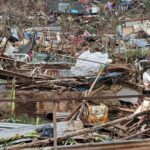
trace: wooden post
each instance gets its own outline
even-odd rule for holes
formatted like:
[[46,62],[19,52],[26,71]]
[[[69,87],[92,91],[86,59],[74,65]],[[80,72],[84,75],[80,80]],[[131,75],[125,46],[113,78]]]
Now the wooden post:
[[56,102],[53,102],[53,128],[54,142],[54,150],[57,150],[57,129],[56,116],[56,106],[57,106]]
[[[12,84],[11,97],[12,101],[11,108],[11,114],[14,118],[15,115],[16,105],[15,101],[16,97],[16,77],[14,77]],[[16,71],[17,66],[17,62],[15,58],[14,65],[14,71]]]
[[94,87],[98,79],[103,71],[103,66],[101,66],[100,71],[99,71],[97,76],[91,86],[87,94],[87,96],[90,94]]
[[15,86],[16,84],[16,78],[14,77],[12,85],[11,96],[12,101],[11,106],[11,114],[13,118],[15,116],[16,102],[15,104],[16,94]]

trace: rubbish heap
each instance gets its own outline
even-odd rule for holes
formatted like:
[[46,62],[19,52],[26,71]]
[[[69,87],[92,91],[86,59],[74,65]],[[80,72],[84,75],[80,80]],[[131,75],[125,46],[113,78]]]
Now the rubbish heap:
[[[150,20],[149,16],[150,10],[150,4],[148,0],[123,0],[119,1],[111,0],[79,0],[68,2],[48,2],[42,3],[28,0],[26,3],[21,1],[13,3],[10,10],[5,10],[6,6],[12,4],[8,1],[6,2],[2,1],[3,8],[0,12],[0,103],[0,147],[4,149],[13,150],[41,147],[59,149],[63,148],[74,149],[73,145],[85,149],[87,144],[101,144],[105,143],[107,146],[101,145],[97,148],[107,149],[108,143],[113,145],[118,142],[127,143],[130,148],[130,142],[135,139],[141,142],[145,140],[149,142],[149,136],[150,130],[149,126],[150,100]],[[16,9],[16,14],[12,9]],[[58,5],[57,9],[54,7]]]

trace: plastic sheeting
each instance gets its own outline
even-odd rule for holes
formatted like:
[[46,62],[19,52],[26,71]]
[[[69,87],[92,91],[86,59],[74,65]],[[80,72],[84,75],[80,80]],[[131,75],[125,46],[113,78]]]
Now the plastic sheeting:
[[[149,72],[150,74],[150,69],[147,69],[147,71],[143,73],[143,83],[146,89],[146,87],[149,87],[150,83],[150,76]],[[149,71],[148,72],[148,70],[149,70]]]
[[[93,75],[100,70],[100,66],[101,67],[108,64],[112,60],[108,59],[108,53],[95,52],[93,53],[89,51],[86,51],[84,52],[79,56],[75,65],[71,69],[72,74],[76,76],[80,76]],[[92,61],[96,61],[94,62],[90,62]],[[81,59],[86,59],[84,60]],[[94,63],[97,62],[99,63]],[[103,64],[100,64],[101,63]]]
[[145,39],[132,39],[129,41],[135,44],[139,47],[141,47],[139,48],[145,47],[150,45]]
[[17,27],[13,27],[12,29],[11,27],[11,32],[12,36],[16,38],[18,41],[19,39],[17,29]]
[[[116,94],[116,96],[127,95],[137,95],[141,94],[137,91],[130,88],[129,88],[124,87],[120,89]],[[120,101],[121,99],[121,101],[130,103],[134,105],[138,103],[138,98],[136,97],[132,97],[134,98],[119,98]]]
[[12,57],[14,52],[17,52],[19,50],[17,48],[13,47],[11,43],[8,42],[4,53],[6,56]]

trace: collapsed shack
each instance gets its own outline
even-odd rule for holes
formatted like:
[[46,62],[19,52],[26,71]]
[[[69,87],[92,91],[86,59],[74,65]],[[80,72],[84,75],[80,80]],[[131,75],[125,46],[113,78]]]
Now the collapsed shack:
[[[115,147],[120,148],[119,142],[130,148],[134,148],[133,143],[144,149],[145,143],[149,143],[149,111],[150,106],[149,91],[150,80],[149,63],[150,35],[150,25],[148,4],[147,0],[140,3],[138,1],[120,2],[82,1],[73,3],[70,8],[67,2],[58,2],[60,12],[52,12],[49,14],[45,11],[46,2],[34,1],[27,0],[26,2],[18,1],[18,3],[7,1],[2,3],[3,7],[1,14],[0,51],[0,128],[0,147],[7,149],[21,149],[43,147],[55,149],[86,149],[88,146],[97,149],[109,149],[114,143]],[[12,4],[10,11],[5,6]],[[17,8],[15,13],[13,8]]]

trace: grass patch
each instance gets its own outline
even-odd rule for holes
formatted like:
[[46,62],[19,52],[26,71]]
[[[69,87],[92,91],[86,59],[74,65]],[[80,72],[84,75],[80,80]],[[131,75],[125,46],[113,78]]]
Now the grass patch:
[[19,116],[15,117],[17,116],[11,117],[7,120],[7,122],[11,123],[15,123],[30,124],[43,124],[47,123],[47,120],[41,117],[36,117],[38,118],[33,117],[29,117],[27,114],[23,114],[25,115]]

